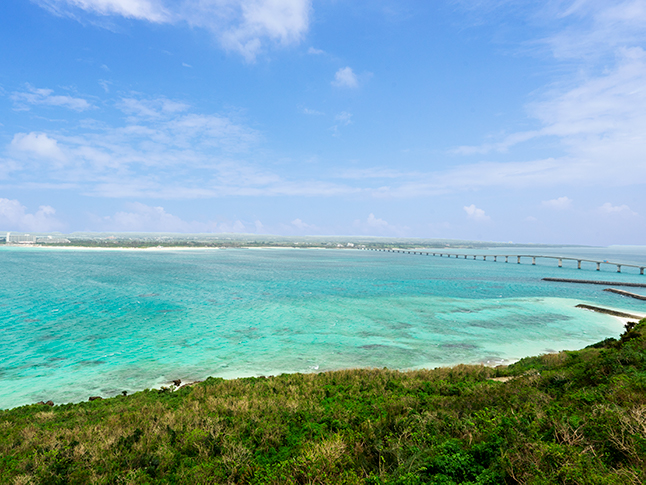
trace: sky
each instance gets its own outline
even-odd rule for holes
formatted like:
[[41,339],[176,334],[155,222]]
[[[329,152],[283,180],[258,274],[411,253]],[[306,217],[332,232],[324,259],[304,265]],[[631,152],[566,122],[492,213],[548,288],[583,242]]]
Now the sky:
[[0,230],[31,232],[120,232],[247,233],[289,235],[360,235],[599,245],[646,244],[646,0],[432,0],[2,0],[0,22]]

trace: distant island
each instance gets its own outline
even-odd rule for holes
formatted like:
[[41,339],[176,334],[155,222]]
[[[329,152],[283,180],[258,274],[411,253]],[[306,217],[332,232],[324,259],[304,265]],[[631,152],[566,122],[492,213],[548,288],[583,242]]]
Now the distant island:
[[265,235],[224,233],[208,234],[138,233],[25,233],[10,231],[12,232],[0,232],[0,244],[13,245],[102,248],[153,248],[157,247],[168,248],[186,247],[191,248],[242,248],[265,247],[316,248],[368,248],[381,249],[398,248],[407,249],[430,248],[471,249],[485,249],[493,247],[530,247],[535,248],[584,247],[589,246],[537,244],[515,244],[511,242],[479,241],[448,239],[402,238],[363,236],[300,236],[296,237]]

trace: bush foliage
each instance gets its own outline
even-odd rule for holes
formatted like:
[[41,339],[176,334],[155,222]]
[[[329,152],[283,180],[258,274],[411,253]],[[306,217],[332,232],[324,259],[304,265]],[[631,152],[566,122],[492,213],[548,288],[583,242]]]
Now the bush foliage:
[[385,485],[450,484],[637,484],[646,483],[646,319],[628,327],[619,340],[609,339],[585,349],[524,359],[508,367],[461,366],[404,372],[382,369],[363,369],[230,380],[212,378],[189,387],[142,391],[133,395],[51,407],[35,404],[0,412],[0,482],[17,484],[120,483],[381,484]]

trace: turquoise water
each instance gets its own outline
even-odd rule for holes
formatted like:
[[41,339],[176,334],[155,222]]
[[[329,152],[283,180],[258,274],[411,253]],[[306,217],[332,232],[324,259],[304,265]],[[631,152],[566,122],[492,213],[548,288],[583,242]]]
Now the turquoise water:
[[[621,273],[557,267],[555,261],[539,262],[537,266],[350,250],[259,249],[195,250],[83,250],[5,247],[0,249],[0,332],[4,339],[0,352],[0,409],[50,399],[57,403],[81,401],[93,395],[112,396],[121,392],[168,385],[172,379],[197,380],[210,376],[230,377],[316,371],[353,367],[384,367],[405,369],[467,363],[501,363],[544,352],[579,348],[623,331],[618,319],[575,308],[576,303],[584,303],[646,313],[646,303],[601,291],[603,286],[548,283],[541,281],[544,276],[646,282],[636,269]],[[605,259],[646,264],[645,248],[612,248],[605,250],[562,250],[560,254],[597,251]]]

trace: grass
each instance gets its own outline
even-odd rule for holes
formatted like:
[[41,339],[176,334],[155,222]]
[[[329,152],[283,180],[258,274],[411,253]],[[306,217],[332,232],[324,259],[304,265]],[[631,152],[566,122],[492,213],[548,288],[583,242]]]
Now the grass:
[[[628,328],[619,340],[610,339],[589,348],[528,358],[508,367],[464,366],[405,372],[383,369],[363,369],[230,380],[210,378],[202,383],[178,389],[146,390],[129,396],[58,406],[31,405],[0,412],[0,483],[30,484],[113,483],[396,484],[403,485],[428,484],[640,484],[646,482],[646,319]],[[512,377],[505,383],[493,377]]]

